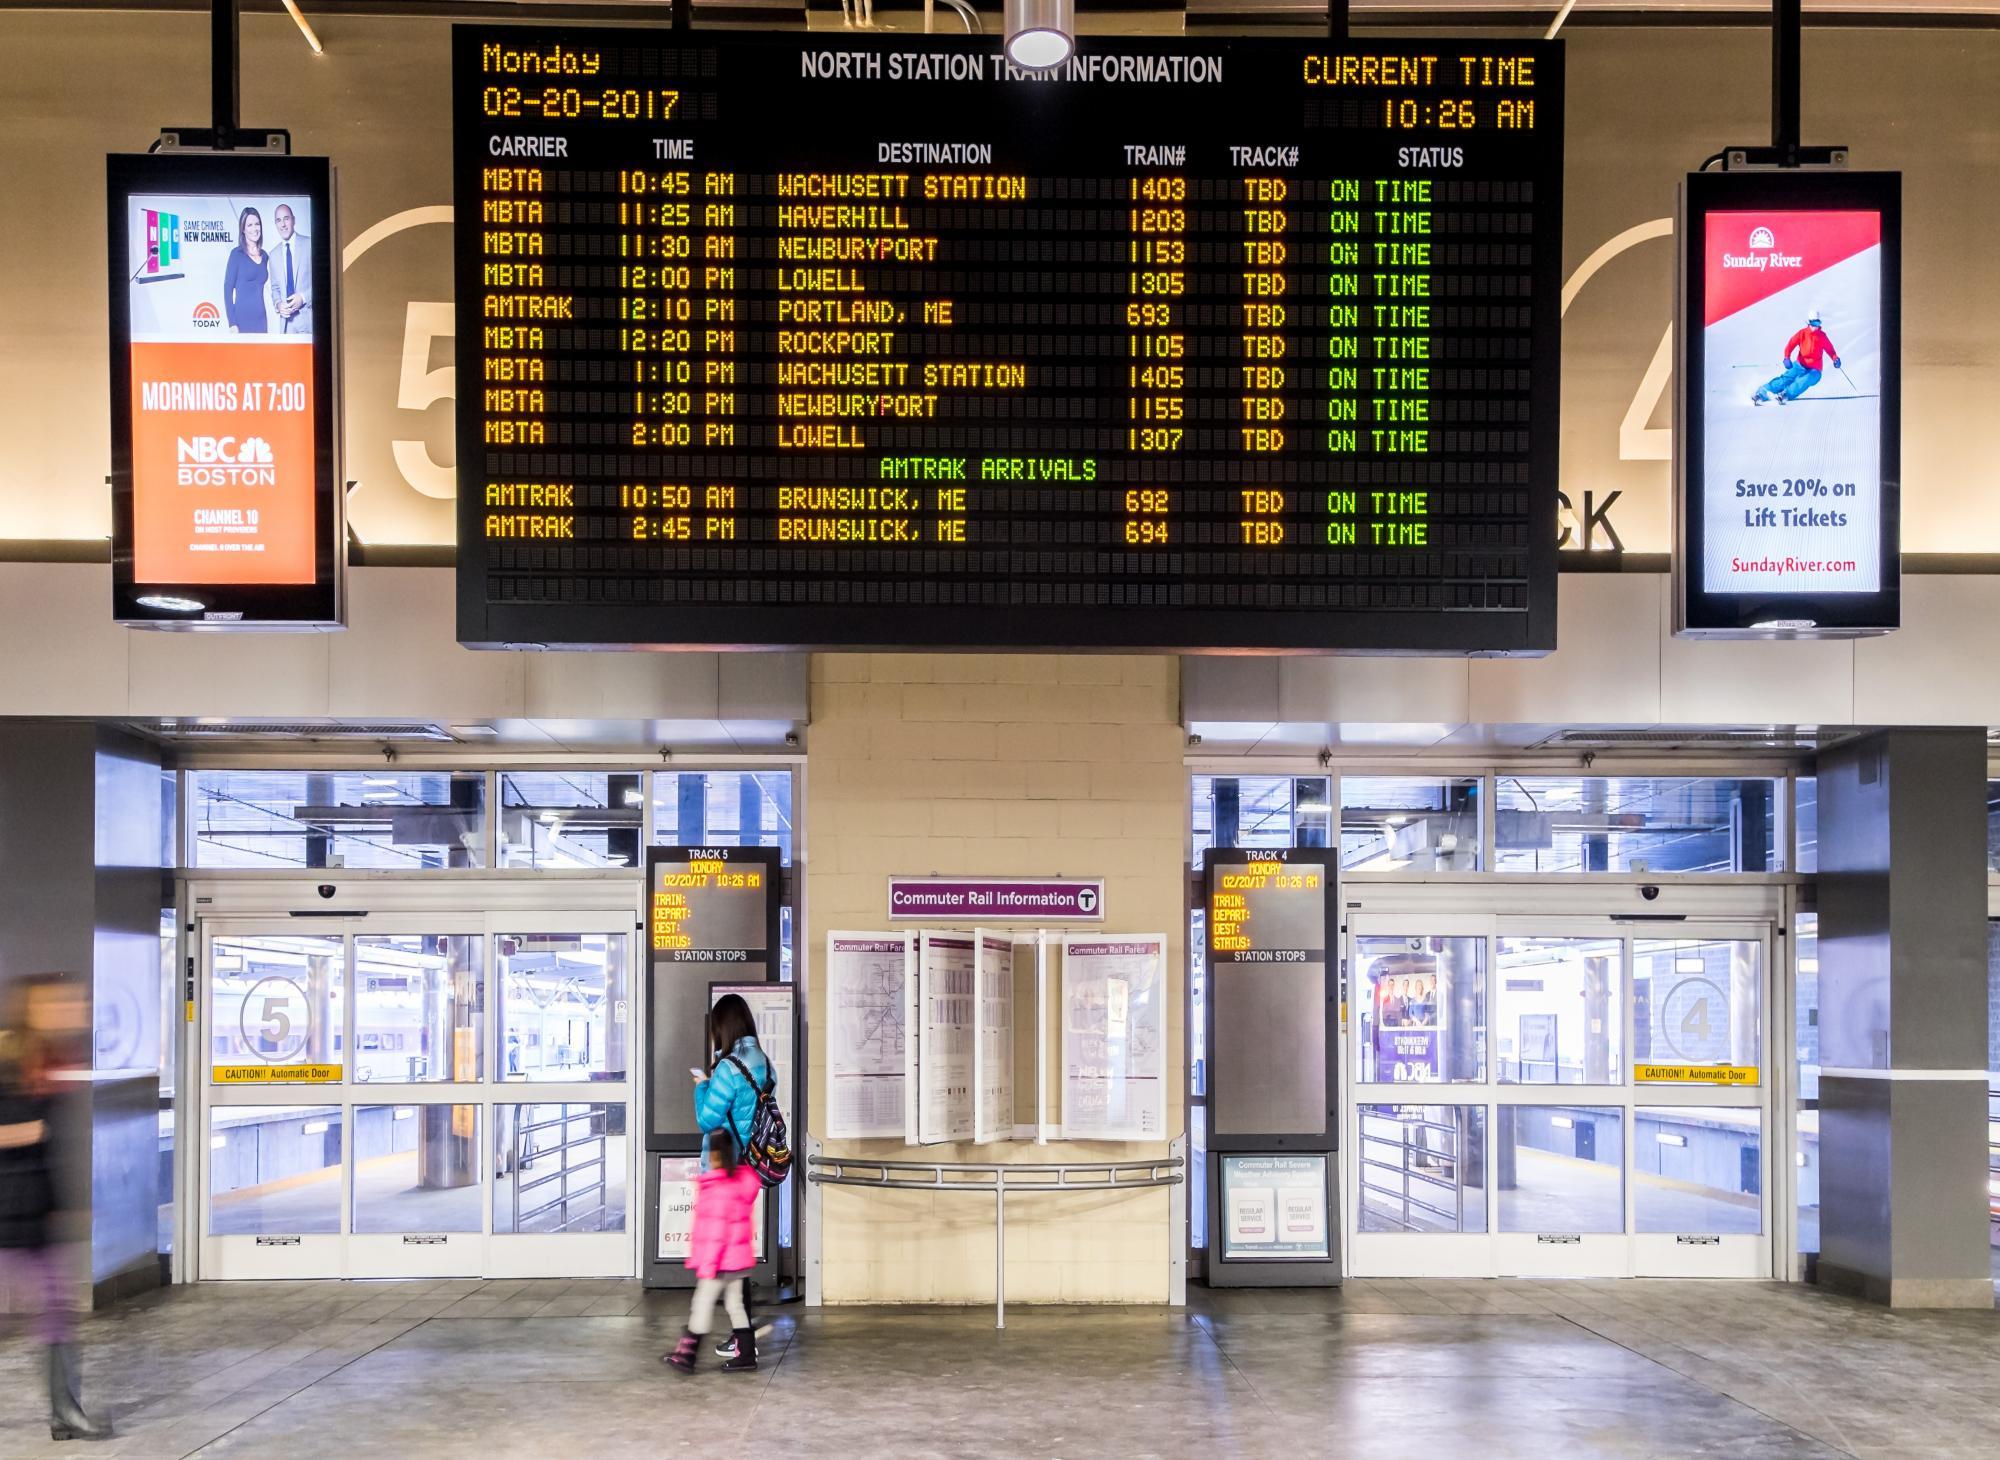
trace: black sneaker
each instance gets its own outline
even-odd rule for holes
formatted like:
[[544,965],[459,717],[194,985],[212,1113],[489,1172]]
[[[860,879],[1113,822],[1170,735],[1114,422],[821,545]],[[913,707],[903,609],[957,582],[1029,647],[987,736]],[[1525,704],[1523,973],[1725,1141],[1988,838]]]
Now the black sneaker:
[[[720,1358],[727,1359],[733,1358],[737,1355],[738,1347],[736,1337],[733,1332],[716,1345],[715,1352]],[[768,1321],[757,1322],[754,1331],[756,1342],[761,1345],[769,1336],[772,1331],[772,1324]]]

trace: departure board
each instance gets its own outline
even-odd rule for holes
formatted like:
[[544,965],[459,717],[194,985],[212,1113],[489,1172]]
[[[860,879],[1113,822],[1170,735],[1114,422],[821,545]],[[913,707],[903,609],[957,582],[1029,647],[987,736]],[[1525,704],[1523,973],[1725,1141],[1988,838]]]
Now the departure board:
[[459,26],[454,37],[460,639],[475,646],[1096,648],[1538,653],[1554,645],[1563,98],[1560,43],[1097,39],[1050,73],[1016,71],[991,39]]
[[1334,853],[1326,847],[1263,848],[1211,848],[1204,850],[1205,948],[1212,1132],[1250,1150],[1258,1139],[1295,1148],[1301,1136],[1321,1136],[1336,1144],[1338,931]]
[[653,847],[647,853],[649,984],[648,1066],[652,1081],[651,1135],[659,1141],[690,1136],[692,1117],[688,1096],[690,1070],[709,1068],[707,1024],[711,983],[718,981],[776,981],[781,895],[781,852],[771,847]]

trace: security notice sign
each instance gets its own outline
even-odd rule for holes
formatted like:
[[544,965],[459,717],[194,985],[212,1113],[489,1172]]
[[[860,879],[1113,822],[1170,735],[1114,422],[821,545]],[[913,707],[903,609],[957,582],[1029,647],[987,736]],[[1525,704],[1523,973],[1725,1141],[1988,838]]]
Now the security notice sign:
[[1688,179],[1684,204],[1680,549],[1675,562],[1682,581],[1678,628],[1687,633],[1816,635],[1887,630],[1898,623],[1898,377],[1899,177],[1894,174],[1696,174]]
[[1329,1257],[1328,1158],[1322,1154],[1305,1155],[1226,1155],[1221,1158],[1224,1260],[1325,1259]]
[[1683,1064],[1635,1063],[1633,1073],[1635,1083],[1701,1083],[1727,1085],[1756,1085],[1759,1081],[1758,1067],[1711,1064],[1694,1065]]
[[212,1067],[212,1082],[217,1085],[292,1083],[327,1084],[341,1082],[344,1068],[341,1064],[294,1064],[220,1065]]
[[325,159],[214,155],[112,156],[108,162],[115,616],[122,621],[160,626],[245,624],[319,626],[337,622],[344,542],[337,462],[337,336],[330,251],[336,248],[330,166]]

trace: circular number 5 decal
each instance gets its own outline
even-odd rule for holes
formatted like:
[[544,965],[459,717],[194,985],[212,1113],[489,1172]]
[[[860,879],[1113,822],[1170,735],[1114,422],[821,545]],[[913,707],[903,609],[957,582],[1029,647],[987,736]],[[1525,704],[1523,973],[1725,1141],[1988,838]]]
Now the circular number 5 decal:
[[311,1005],[304,990],[293,980],[280,976],[266,976],[251,987],[241,1003],[239,1023],[245,1048],[265,1063],[280,1064],[293,1062],[305,1050],[311,1028]]

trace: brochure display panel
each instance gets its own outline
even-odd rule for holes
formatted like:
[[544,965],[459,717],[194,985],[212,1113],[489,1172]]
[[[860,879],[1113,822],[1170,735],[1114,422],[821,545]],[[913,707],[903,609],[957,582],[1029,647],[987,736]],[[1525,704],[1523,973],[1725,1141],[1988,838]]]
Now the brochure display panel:
[[1163,935],[1065,935],[1061,944],[1062,1135],[1065,1140],[1161,1141],[1168,1138],[1165,1116],[1166,1056],[1165,970],[1168,943]]
[[974,1130],[974,1027],[976,996],[975,938],[967,933],[925,933],[919,934],[920,1088],[918,1115],[919,1145],[971,1140]]
[[828,934],[826,969],[827,997],[826,1059],[828,1100],[824,1134],[828,1139],[899,1138],[905,1135],[906,1041],[907,990],[914,981],[915,934],[835,931]]
[[981,929],[974,932],[977,959],[974,1054],[974,1141],[985,1143],[1012,1139],[1014,1120],[1014,1036],[1013,939],[1007,934]]

